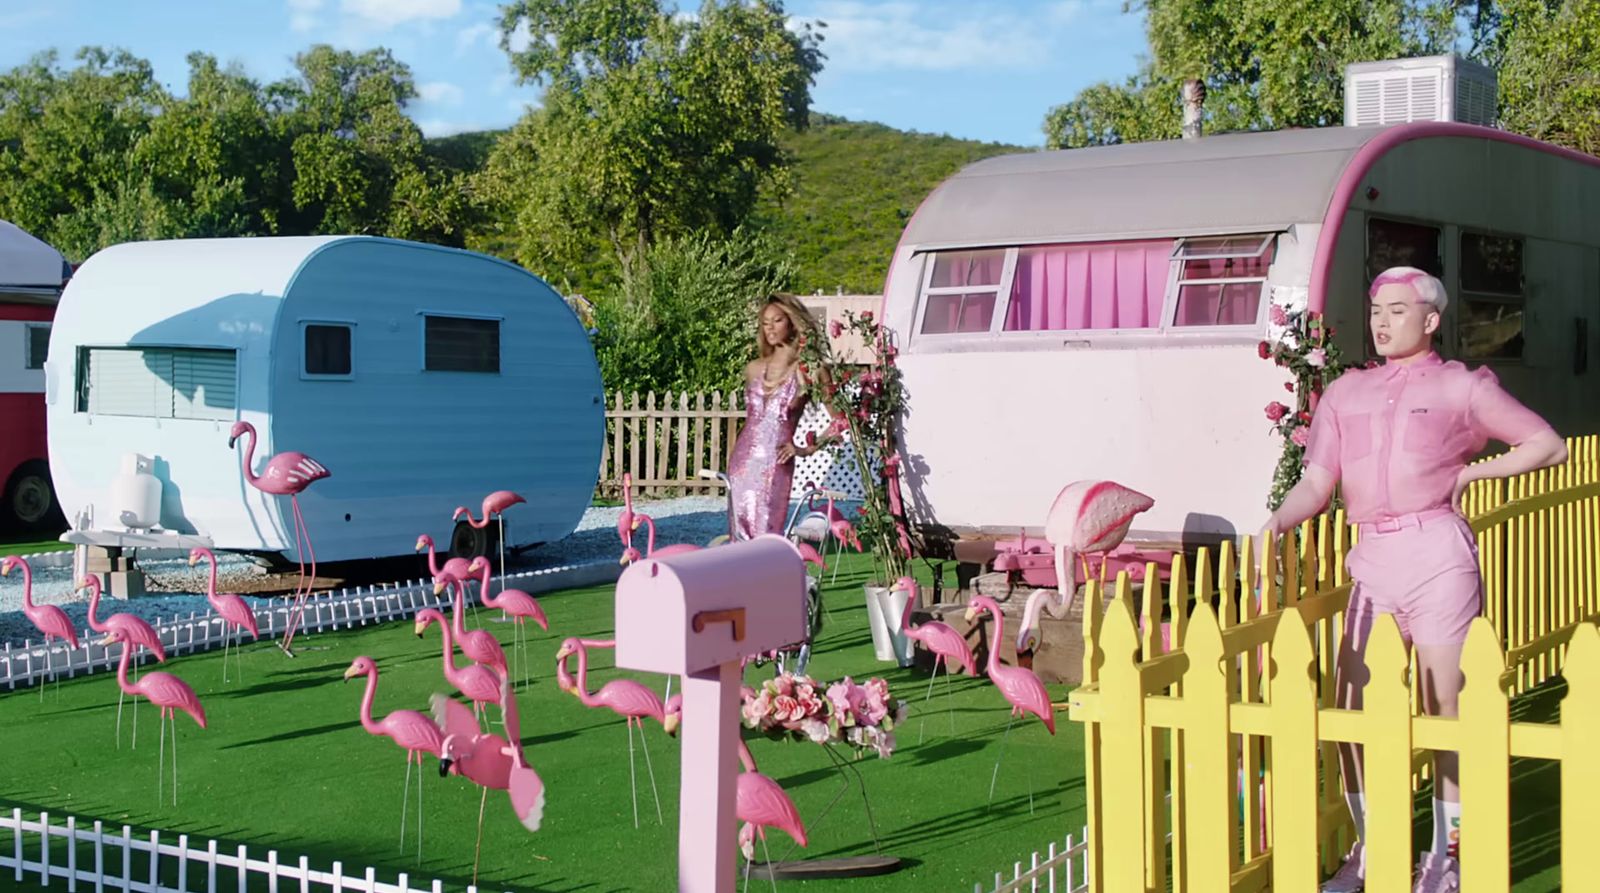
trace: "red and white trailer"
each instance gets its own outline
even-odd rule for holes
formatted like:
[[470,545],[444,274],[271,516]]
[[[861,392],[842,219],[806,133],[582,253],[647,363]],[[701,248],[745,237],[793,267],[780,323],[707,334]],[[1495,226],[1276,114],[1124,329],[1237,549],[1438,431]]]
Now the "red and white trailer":
[[48,467],[45,407],[46,378],[44,368],[53,317],[62,287],[71,270],[59,252],[9,222],[0,220],[0,487],[0,527],[29,532],[45,531],[62,522]]

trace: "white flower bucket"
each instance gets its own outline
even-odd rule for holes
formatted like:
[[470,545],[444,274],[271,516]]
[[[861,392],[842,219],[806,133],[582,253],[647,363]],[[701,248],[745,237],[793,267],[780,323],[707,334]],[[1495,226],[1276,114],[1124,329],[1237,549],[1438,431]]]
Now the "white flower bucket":
[[892,591],[885,586],[864,585],[875,656],[880,661],[895,661],[903,668],[911,663],[913,641],[905,635],[900,621],[910,594],[907,590]]

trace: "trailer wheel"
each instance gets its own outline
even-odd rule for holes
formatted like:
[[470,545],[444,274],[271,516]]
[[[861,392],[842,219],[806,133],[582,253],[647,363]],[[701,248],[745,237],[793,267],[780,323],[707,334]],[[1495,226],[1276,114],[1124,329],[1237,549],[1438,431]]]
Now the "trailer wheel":
[[26,532],[37,532],[59,526],[63,523],[55,495],[47,464],[42,461],[35,460],[23,464],[12,477],[5,490],[3,506],[5,513],[17,527]]
[[470,562],[474,557],[487,556],[493,544],[493,524],[482,528],[475,528],[463,520],[456,523],[452,533],[448,555],[452,558],[461,558]]

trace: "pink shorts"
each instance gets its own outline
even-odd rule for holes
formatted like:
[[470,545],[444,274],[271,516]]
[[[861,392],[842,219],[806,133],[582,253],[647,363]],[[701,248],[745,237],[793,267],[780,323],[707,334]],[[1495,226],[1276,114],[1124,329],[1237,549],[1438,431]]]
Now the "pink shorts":
[[1423,645],[1459,645],[1465,642],[1471,622],[1482,612],[1482,582],[1475,538],[1468,523],[1453,511],[1408,516],[1389,522],[1361,526],[1359,541],[1347,558],[1347,568],[1355,582],[1345,620],[1345,636],[1353,636],[1357,647],[1363,647],[1378,613],[1393,614],[1407,643]]

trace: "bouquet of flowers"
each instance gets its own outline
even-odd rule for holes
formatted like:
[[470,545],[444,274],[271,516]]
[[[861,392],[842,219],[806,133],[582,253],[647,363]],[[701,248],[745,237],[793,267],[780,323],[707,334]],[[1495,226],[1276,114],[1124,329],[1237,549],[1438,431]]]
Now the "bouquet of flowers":
[[1274,512],[1301,477],[1305,450],[1309,442],[1310,425],[1316,402],[1327,386],[1347,368],[1340,350],[1333,339],[1334,331],[1321,315],[1296,304],[1283,305],[1275,301],[1270,308],[1271,330],[1269,340],[1260,342],[1258,354],[1292,373],[1293,379],[1283,386],[1292,396],[1292,406],[1279,401],[1270,402],[1264,410],[1273,430],[1283,438],[1284,448],[1275,472],[1267,507]]
[[820,744],[846,744],[854,748],[858,757],[870,748],[883,758],[889,757],[895,748],[894,727],[905,719],[906,703],[890,695],[887,684],[882,678],[872,678],[859,685],[850,676],[834,683],[820,684],[808,676],[786,673],[766,681],[757,689],[745,689],[742,711],[745,726],[759,730],[773,738],[805,739]]

